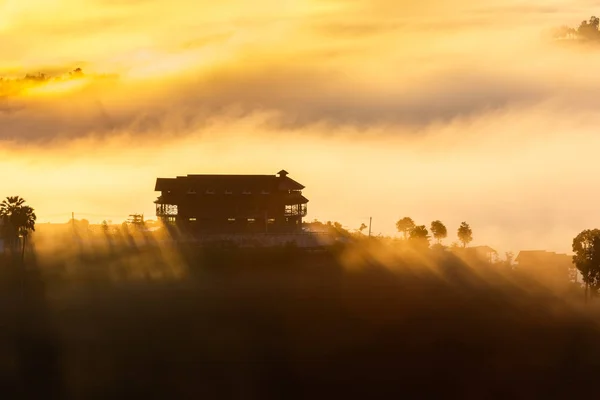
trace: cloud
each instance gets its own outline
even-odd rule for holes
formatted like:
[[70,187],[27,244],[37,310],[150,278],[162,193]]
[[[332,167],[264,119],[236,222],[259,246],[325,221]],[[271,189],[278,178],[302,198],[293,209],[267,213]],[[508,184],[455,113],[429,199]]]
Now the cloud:
[[[72,49],[71,56],[60,55],[53,66],[49,55],[40,67],[60,72],[59,62],[70,58],[69,69],[82,54],[91,60],[85,64],[91,71],[118,72],[122,80],[105,88],[99,83],[76,93],[42,99],[19,98],[6,101],[3,107],[1,139],[16,141],[45,141],[89,135],[103,135],[128,131],[133,134],[159,135],[177,120],[177,132],[195,131],[206,116],[237,109],[244,115],[256,112],[271,112],[274,116],[269,125],[273,128],[303,128],[319,123],[364,127],[390,124],[421,129],[426,126],[489,113],[503,108],[532,107],[549,101],[571,104],[573,91],[580,93],[574,101],[586,107],[586,94],[595,82],[558,82],[560,68],[585,65],[587,56],[580,53],[569,55],[574,61],[557,61],[557,49],[545,48],[531,32],[540,32],[544,22],[535,22],[534,26],[516,26],[510,31],[497,30],[514,22],[513,15],[533,15],[542,20],[560,8],[557,3],[550,5],[494,2],[482,6],[477,2],[463,1],[450,7],[445,2],[431,1],[406,4],[381,0],[374,3],[362,1],[301,3],[269,10],[269,1],[263,1],[245,18],[229,4],[208,11],[210,16],[229,15],[230,24],[198,24],[199,31],[167,32],[174,23],[190,26],[189,2],[178,0],[156,21],[162,1],[117,3],[103,1],[94,3],[101,9],[96,15],[85,16],[81,5],[61,3],[56,10],[71,10],[60,17],[62,22],[57,29],[55,23],[31,24],[42,17],[38,12],[16,24],[26,31],[19,41],[21,50],[42,34]],[[131,83],[127,78],[136,74],[147,80]],[[275,16],[285,16],[282,25]],[[140,7],[133,18],[133,6]]]
[[[56,21],[44,16],[44,2],[13,9],[14,20],[0,34],[8,72],[22,76],[27,72],[61,73],[75,68],[80,60],[89,79],[82,85],[30,93],[13,93],[0,99],[0,151],[5,155],[1,170],[20,172],[2,177],[7,189],[30,197],[44,211],[63,206],[53,187],[72,195],[78,208],[107,207],[106,214],[127,214],[138,204],[153,205],[152,180],[158,175],[211,172],[265,173],[285,167],[310,187],[311,218],[337,219],[359,227],[361,216],[374,214],[377,230],[392,234],[394,219],[408,214],[423,223],[440,218],[452,226],[466,219],[473,224],[479,243],[498,241],[509,250],[524,247],[569,246],[571,233],[599,222],[591,218],[600,195],[584,178],[600,172],[594,163],[597,94],[600,82],[592,73],[600,64],[600,55],[583,48],[551,46],[540,38],[543,29],[588,17],[587,2],[504,2],[378,1],[227,2],[211,7],[182,0],[166,3],[160,0],[118,2],[93,0],[100,12],[88,15],[84,11],[90,1],[55,3]],[[29,177],[36,177],[39,186],[23,186]],[[115,199],[110,188],[116,186],[123,195]],[[104,72],[116,75],[101,79]]]
[[[364,128],[383,125],[391,125],[418,130],[434,124],[449,123],[456,119],[477,117],[505,109],[532,108],[552,102],[560,112],[561,107],[583,110],[590,108],[595,82],[553,82],[547,75],[541,74],[536,77],[487,68],[475,71],[464,65],[424,74],[417,70],[398,71],[397,75],[389,78],[386,87],[368,87],[368,77],[343,75],[343,71],[325,67],[314,59],[301,65],[281,60],[269,60],[262,64],[250,65],[250,57],[241,60],[242,68],[234,64],[187,75],[169,80],[128,82],[124,80],[94,80],[76,92],[38,98],[14,98],[6,101],[0,119],[4,128],[0,133],[0,139],[15,141],[48,142],[56,139],[127,132],[134,135],[186,134],[196,131],[207,117],[232,117],[232,110],[237,110],[239,116],[268,112],[273,116],[268,123],[271,129],[305,129],[316,124],[326,123],[333,127],[349,125]],[[579,94],[575,99],[572,95],[573,90]]]

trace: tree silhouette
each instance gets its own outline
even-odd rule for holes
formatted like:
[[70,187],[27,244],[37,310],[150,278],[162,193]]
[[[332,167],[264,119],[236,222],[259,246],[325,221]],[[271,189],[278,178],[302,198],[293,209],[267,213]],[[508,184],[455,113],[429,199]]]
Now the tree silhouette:
[[577,30],[577,32],[580,38],[588,40],[596,40],[600,38],[600,33],[599,28],[600,24],[600,20],[598,17],[592,16],[589,21],[583,21]]
[[35,231],[35,226],[36,216],[33,208],[25,204],[25,200],[17,195],[12,197],[7,197],[0,205],[0,218],[2,218],[5,236],[8,240],[9,247],[13,250],[18,246],[19,237],[23,237],[22,250],[22,261],[24,258],[26,239],[30,231]]
[[84,74],[81,68],[77,68],[68,74],[71,75],[69,76],[76,78],[83,77],[84,75]]
[[600,41],[600,18],[593,16],[588,20],[582,21],[577,29],[566,26],[561,26],[552,30],[551,35],[554,39],[577,39],[587,41]]
[[410,233],[410,239],[411,241],[420,245],[429,245],[429,233],[427,229],[424,225],[420,225],[422,226],[417,226],[412,229]]
[[462,222],[460,226],[457,231],[457,235],[464,248],[466,248],[469,243],[472,242],[473,238],[472,235],[472,231],[470,227],[466,222]]
[[563,25],[563,26],[556,28],[552,30],[551,34],[554,39],[573,39],[578,37],[578,33],[577,30],[568,26]]
[[399,232],[404,234],[404,239],[407,239],[412,231],[415,227],[415,223],[412,219],[408,217],[404,217],[396,222],[396,227],[398,231]]
[[431,227],[430,228],[434,238],[437,240],[438,244],[440,244],[442,239],[445,239],[447,236],[447,228],[441,221],[437,220],[431,223]]
[[583,231],[573,239],[572,249],[575,254],[573,257],[573,262],[582,275],[585,286],[585,299],[587,303],[589,289],[591,286],[592,293],[596,293],[600,285],[600,230],[595,229]]

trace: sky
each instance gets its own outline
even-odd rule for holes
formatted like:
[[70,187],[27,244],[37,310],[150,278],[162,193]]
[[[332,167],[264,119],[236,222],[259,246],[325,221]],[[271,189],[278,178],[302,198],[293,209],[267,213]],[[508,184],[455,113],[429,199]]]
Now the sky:
[[[310,199],[308,219],[334,220],[353,230],[372,217],[374,234],[395,234],[395,221],[408,215],[424,226],[439,218],[448,225],[450,244],[461,221],[471,223],[475,244],[487,244],[503,252],[530,249],[570,251],[572,239],[581,230],[600,226],[600,188],[593,179],[600,173],[597,157],[599,137],[600,47],[558,44],[547,40],[546,30],[565,24],[575,26],[600,10],[600,0],[462,0],[458,1],[354,0],[224,0],[216,3],[193,0],[0,0],[0,75],[10,80],[41,72],[58,78],[44,84],[0,83],[0,196],[21,195],[36,209],[40,222],[69,220],[71,213],[94,222],[125,220],[130,213],[154,214],[154,179],[194,173],[274,174],[282,168],[306,187],[304,194]],[[67,73],[81,67],[85,78],[70,79]]]

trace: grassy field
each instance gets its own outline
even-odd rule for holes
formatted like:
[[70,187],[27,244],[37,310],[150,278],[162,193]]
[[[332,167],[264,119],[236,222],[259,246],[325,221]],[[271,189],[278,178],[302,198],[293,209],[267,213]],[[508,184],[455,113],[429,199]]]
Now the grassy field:
[[464,399],[570,397],[590,391],[600,365],[597,306],[583,307],[579,288],[550,288],[511,271],[479,263],[468,264],[445,252],[406,253],[378,245],[344,247],[321,252],[308,252],[292,248],[243,250],[160,246],[156,244],[142,247],[118,245],[110,251],[86,248],[43,254],[29,254],[25,267],[4,260],[1,273],[0,385],[7,398],[48,398],[101,399],[117,397],[138,398],[339,398],[343,397],[456,398]]

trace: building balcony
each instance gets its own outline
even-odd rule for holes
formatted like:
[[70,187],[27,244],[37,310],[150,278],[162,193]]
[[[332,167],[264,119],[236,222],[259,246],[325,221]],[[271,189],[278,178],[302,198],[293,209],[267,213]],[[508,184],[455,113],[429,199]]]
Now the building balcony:
[[286,205],[285,207],[284,216],[287,217],[291,217],[296,216],[305,217],[307,214],[307,205],[305,204],[297,204],[295,205]]
[[177,205],[156,203],[156,216],[158,217],[177,216],[178,214],[178,207]]

